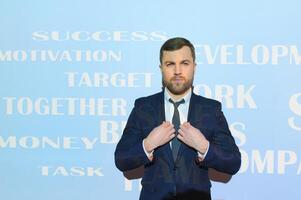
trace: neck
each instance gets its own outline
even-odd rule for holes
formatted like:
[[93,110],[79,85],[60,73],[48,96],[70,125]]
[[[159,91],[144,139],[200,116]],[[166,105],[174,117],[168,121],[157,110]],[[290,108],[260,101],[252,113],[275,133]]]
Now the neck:
[[166,87],[168,93],[171,97],[173,100],[177,101],[182,98],[189,92],[191,91],[191,88],[190,88],[182,94],[179,94],[179,95],[171,93]]

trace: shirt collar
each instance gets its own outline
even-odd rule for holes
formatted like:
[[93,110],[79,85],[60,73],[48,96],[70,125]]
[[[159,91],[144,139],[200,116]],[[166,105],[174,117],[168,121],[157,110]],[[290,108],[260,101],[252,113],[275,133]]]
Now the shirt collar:
[[[183,99],[184,99],[185,103],[189,102],[192,94],[192,88],[190,88],[188,92],[183,98],[178,100],[174,102],[178,102],[182,100]],[[171,92],[167,89],[169,88],[164,87],[164,96],[165,100],[169,101],[169,99],[172,99],[173,100],[169,93],[168,92],[168,91]]]

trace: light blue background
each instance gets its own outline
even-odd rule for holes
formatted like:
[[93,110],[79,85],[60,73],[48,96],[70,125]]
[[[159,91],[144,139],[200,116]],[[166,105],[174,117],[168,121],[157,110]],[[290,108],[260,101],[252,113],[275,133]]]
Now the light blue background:
[[[0,62],[1,103],[0,108],[0,136],[7,138],[10,134],[19,137],[25,136],[74,137],[98,137],[100,120],[112,120],[117,121],[126,120],[127,116],[106,117],[90,116],[43,116],[35,115],[23,116],[19,114],[5,115],[5,104],[2,97],[60,97],[91,97],[123,98],[127,100],[128,115],[136,98],[154,93],[160,90],[161,84],[158,55],[160,47],[164,41],[122,42],[108,41],[104,42],[90,41],[33,41],[32,33],[39,30],[64,32],[69,31],[143,31],[147,32],[158,31],[165,32],[166,37],[182,36],[188,38],[193,44],[208,44],[212,46],[227,44],[240,45],[250,49],[257,44],[271,45],[295,45],[300,47],[300,9],[301,3],[296,0],[279,1],[265,0],[241,1],[236,0],[222,1],[182,1],[178,0],[168,1],[118,1],[114,0],[58,1],[41,1],[35,0],[21,1],[12,0],[1,2],[0,11],[1,26],[0,37],[0,51],[15,50],[48,49],[52,50],[93,49],[117,50],[122,52],[122,60],[118,62],[91,63],[79,62]],[[0,199],[11,200],[29,199],[34,200],[42,199],[46,200],[59,199],[64,200],[139,199],[138,181],[133,181],[133,191],[124,191],[124,176],[115,168],[113,155],[116,144],[98,144],[91,150],[37,149],[33,150],[0,148]],[[263,154],[268,150],[273,150],[276,158],[278,150],[288,150],[296,152],[301,163],[300,148],[301,134],[288,126],[287,119],[292,116],[298,117],[289,110],[288,102],[291,96],[301,91],[301,66],[282,61],[277,65],[237,65],[207,64],[199,65],[194,84],[205,84],[213,88],[217,85],[229,85],[235,88],[241,84],[246,86],[257,85],[252,93],[258,109],[242,108],[224,109],[228,122],[243,122],[246,127],[245,134],[248,142],[240,148],[249,153],[257,149]],[[300,175],[296,173],[298,164],[288,167],[285,174],[254,173],[249,169],[245,172],[237,174],[228,184],[213,183],[212,194],[214,199],[233,200],[300,199]],[[65,71],[114,73],[143,72],[154,73],[151,88],[67,88]],[[42,176],[39,167],[43,165],[58,166],[93,166],[102,168],[103,177]]]

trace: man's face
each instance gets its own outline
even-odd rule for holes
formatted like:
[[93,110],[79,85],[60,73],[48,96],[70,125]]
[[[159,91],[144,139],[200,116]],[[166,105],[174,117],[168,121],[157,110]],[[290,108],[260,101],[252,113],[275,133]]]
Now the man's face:
[[190,48],[187,46],[183,46],[182,48],[177,50],[171,51],[163,51],[162,63],[160,67],[161,68],[163,83],[164,86],[167,87],[170,92],[176,95],[181,95],[185,93],[191,87],[193,82],[194,72],[196,64],[194,63]]

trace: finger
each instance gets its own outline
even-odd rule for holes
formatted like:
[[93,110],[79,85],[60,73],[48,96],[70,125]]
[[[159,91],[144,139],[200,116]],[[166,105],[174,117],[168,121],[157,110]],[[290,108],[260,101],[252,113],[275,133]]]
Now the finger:
[[189,122],[186,122],[184,126],[186,130],[188,130],[194,127],[192,126],[191,126]]
[[191,128],[191,127],[187,122],[184,127],[187,129]]
[[165,135],[170,139],[170,138],[174,138],[176,134],[174,133],[176,132],[170,132]]
[[171,130],[171,129],[175,129],[174,125],[171,124],[168,128]]
[[185,131],[181,129],[178,130],[179,134],[183,134],[181,135],[185,134]]
[[178,139],[184,142],[184,137],[180,134],[178,134],[177,137]]
[[172,124],[170,121],[165,121],[166,126],[168,126]]
[[175,128],[171,128],[169,131],[169,132],[174,133],[176,132]]
[[182,125],[186,127],[188,127],[188,122],[184,122]]
[[174,127],[173,125],[169,125],[165,127],[164,127],[166,131],[169,131],[175,128]]
[[173,139],[176,135],[174,133],[169,136],[169,140]]
[[172,123],[168,122],[166,123],[166,127],[172,127],[174,125]]
[[164,137],[168,136],[168,137],[172,134],[173,134],[172,128],[171,130],[165,130],[161,132],[162,137],[163,137],[166,136]]
[[169,129],[172,128],[172,124],[170,122],[166,122],[165,128]]
[[188,129],[184,124],[182,125],[181,125],[179,130],[182,130],[184,132],[188,130]]
[[168,128],[173,125],[169,122],[166,122],[165,124],[165,128]]

